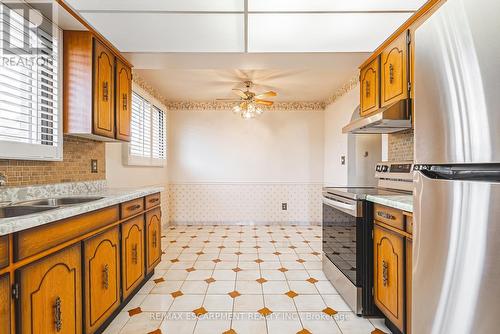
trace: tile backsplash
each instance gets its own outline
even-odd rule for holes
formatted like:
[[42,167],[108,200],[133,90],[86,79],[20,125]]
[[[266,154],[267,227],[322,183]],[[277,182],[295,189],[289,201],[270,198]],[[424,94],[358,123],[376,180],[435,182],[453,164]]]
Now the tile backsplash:
[[388,139],[388,161],[403,161],[407,160],[412,161],[414,160],[414,133],[413,129],[393,134],[389,134]]
[[[19,186],[49,184],[55,183],[103,180],[106,178],[105,171],[105,143],[82,138],[75,137],[64,135],[63,157],[63,161],[43,161],[21,160],[0,160],[0,173],[5,175],[7,179],[7,186]],[[98,161],[98,173],[91,173],[91,160],[94,159]]]

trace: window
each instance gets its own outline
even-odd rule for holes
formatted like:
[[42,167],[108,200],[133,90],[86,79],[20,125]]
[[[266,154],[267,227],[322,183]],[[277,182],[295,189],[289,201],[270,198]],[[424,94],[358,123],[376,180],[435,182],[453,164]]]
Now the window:
[[128,146],[128,155],[126,163],[130,165],[157,166],[163,166],[166,159],[166,113],[150,101],[134,91],[132,97],[131,141]]
[[[62,146],[60,77],[59,68],[59,37],[61,33],[57,26],[48,21],[39,14],[35,16],[36,12],[23,7],[10,9],[7,5],[0,3],[0,48],[1,52],[0,77],[0,158],[40,160],[62,160]],[[35,25],[27,21],[27,16],[43,23]],[[8,6],[20,6],[18,2]]]

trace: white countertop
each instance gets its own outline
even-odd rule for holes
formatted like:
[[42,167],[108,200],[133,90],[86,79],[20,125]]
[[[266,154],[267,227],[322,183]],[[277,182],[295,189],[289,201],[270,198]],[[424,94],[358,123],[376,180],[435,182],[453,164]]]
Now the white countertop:
[[402,210],[408,212],[413,212],[413,195],[367,195],[366,198],[369,201],[390,207]]
[[[47,224],[56,221],[86,213],[93,211],[152,194],[164,191],[164,187],[155,186],[150,187],[132,188],[110,188],[100,191],[88,193],[82,193],[80,196],[92,196],[104,197],[102,199],[90,202],[74,205],[62,207],[33,214],[16,217],[0,219],[0,236]],[[80,195],[74,193],[69,196],[78,196]]]

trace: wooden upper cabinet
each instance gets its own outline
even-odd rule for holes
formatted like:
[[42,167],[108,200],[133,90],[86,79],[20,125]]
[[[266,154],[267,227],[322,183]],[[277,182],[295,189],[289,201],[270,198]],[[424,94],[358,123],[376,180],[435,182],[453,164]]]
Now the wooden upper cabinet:
[[94,53],[93,57],[94,65],[94,85],[93,90],[94,94],[93,99],[94,103],[93,114],[93,119],[94,133],[106,137],[111,138],[115,137],[115,130],[114,126],[115,122],[114,98],[115,58],[111,51],[96,39],[94,39]]
[[119,228],[115,227],[84,241],[84,266],[85,272],[84,276],[85,292],[85,323],[86,333],[94,333],[120,305],[120,259]]
[[404,278],[405,274],[404,261],[404,237],[394,232],[374,224],[374,295],[375,303],[380,310],[386,315],[388,319],[402,331],[404,322]]
[[121,61],[117,59],[116,66],[116,138],[125,141],[129,141],[130,139],[131,107],[132,83],[132,78],[131,69]]
[[20,333],[68,334],[78,334],[82,332],[82,323],[81,254],[80,245],[78,244],[19,269],[20,313]]
[[141,215],[122,224],[122,275],[123,299],[127,298],[141,282],[145,276],[144,253],[144,215]]
[[361,69],[360,78],[360,113],[362,116],[367,115],[375,111],[379,108],[379,58],[377,57],[363,69]]
[[403,33],[388,46],[381,54],[381,107],[384,107],[400,100],[408,98],[408,52],[407,33]]
[[98,37],[87,31],[72,31],[64,30],[63,49],[63,79],[64,133],[103,141],[118,140],[128,141],[130,129],[130,111],[132,78],[130,65],[118,54],[113,53]]
[[146,250],[147,248],[146,258],[147,274],[154,270],[154,267],[160,262],[161,258],[161,212],[160,208],[156,208],[146,213]]
[[11,311],[10,284],[9,275],[7,274],[0,277],[0,333],[4,334],[9,334],[11,331]]

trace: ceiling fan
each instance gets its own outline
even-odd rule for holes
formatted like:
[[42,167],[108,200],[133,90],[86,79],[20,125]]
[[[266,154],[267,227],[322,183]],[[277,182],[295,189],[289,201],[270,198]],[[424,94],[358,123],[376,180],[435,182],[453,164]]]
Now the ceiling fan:
[[244,83],[247,90],[235,89],[231,89],[235,94],[239,96],[239,99],[217,99],[218,101],[222,101],[237,102],[238,104],[233,108],[233,112],[240,114],[243,118],[247,119],[256,117],[258,115],[263,113],[261,106],[271,106],[275,103],[273,101],[265,100],[265,98],[273,97],[277,96],[277,93],[273,91],[269,91],[264,93],[257,94],[249,90],[252,88],[253,84],[251,81],[245,81]]

